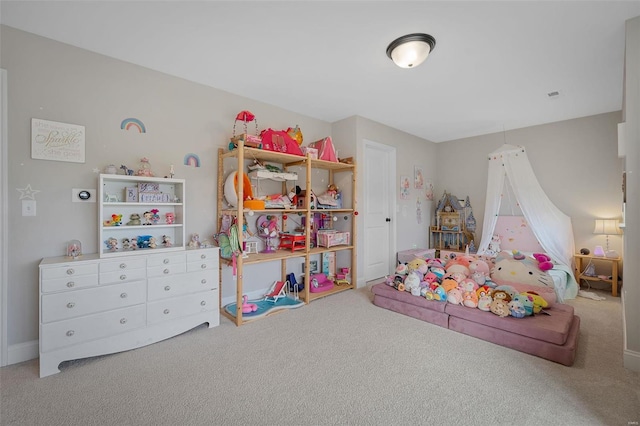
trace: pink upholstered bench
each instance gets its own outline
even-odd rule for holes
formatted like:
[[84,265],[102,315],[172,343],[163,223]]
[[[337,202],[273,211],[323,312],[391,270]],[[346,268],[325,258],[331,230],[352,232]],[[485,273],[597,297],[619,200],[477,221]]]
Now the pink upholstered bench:
[[501,317],[488,312],[442,302],[430,301],[406,292],[399,291],[385,284],[377,284],[372,287],[375,305],[397,312],[484,340],[569,366],[573,364],[577,350],[580,320],[575,314],[572,305],[552,304],[546,310],[550,315],[539,314],[525,318]]
[[371,287],[374,294],[374,304],[383,308],[398,312],[448,329],[448,314],[445,313],[446,302],[432,301],[423,297],[413,296],[409,292],[399,291],[387,284],[378,284]]

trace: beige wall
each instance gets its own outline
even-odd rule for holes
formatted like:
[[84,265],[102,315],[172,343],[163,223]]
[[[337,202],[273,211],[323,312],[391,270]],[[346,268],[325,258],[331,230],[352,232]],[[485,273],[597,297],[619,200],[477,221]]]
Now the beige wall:
[[[480,240],[483,220],[487,177],[487,155],[505,143],[525,147],[532,167],[541,186],[552,202],[572,220],[576,248],[586,247],[592,250],[595,245],[605,245],[605,237],[592,234],[595,218],[621,218],[622,194],[621,189],[623,165],[617,154],[617,124],[621,119],[620,111],[510,131],[438,144],[438,162],[437,187],[439,196],[445,190],[458,196],[469,195],[479,227],[476,237]],[[622,253],[622,237],[613,235],[610,239],[610,247]]]
[[[8,343],[10,347],[38,340],[38,264],[43,257],[58,256],[64,253],[65,241],[79,238],[86,253],[97,252],[97,204],[71,203],[71,188],[96,188],[98,176],[94,169],[102,170],[110,163],[137,168],[140,157],[147,156],[156,175],[167,175],[170,163],[175,165],[176,177],[187,179],[187,234],[197,232],[202,236],[210,236],[216,231],[217,149],[227,145],[237,111],[248,109],[257,115],[259,126],[280,129],[299,124],[308,142],[331,134],[331,124],[262,103],[160,73],[7,27],[1,26],[1,67],[7,69],[9,93],[8,176],[9,245],[8,298]],[[86,129],[86,162],[82,164],[30,159],[30,129],[31,117],[84,125]],[[28,185],[39,191],[35,196],[37,207],[37,217],[22,217],[18,189]],[[140,118],[148,128],[146,135],[120,130],[121,120],[130,117]],[[186,153],[198,154],[202,167],[196,168],[182,165]],[[254,280],[256,286],[269,287],[263,280]],[[224,293],[235,294],[235,290],[224,287]]]

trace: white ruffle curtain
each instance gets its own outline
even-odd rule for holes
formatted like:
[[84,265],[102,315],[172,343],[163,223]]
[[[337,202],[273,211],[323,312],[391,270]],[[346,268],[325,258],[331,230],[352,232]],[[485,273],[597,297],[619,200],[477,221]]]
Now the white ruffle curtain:
[[545,252],[550,255],[552,259],[571,268],[575,245],[570,217],[561,212],[549,199],[539,184],[529,162],[525,148],[506,144],[489,155],[489,162],[487,189],[482,236],[478,251],[481,255],[489,246],[499,214],[505,186],[505,179],[507,179],[523,214],[532,231]]

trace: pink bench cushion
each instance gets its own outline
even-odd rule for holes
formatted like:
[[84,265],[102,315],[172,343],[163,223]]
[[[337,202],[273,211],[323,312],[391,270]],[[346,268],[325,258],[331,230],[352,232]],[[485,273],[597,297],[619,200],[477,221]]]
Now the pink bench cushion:
[[498,330],[502,330],[538,340],[560,345],[565,343],[572,325],[574,314],[574,310],[572,306],[561,304],[554,304],[545,310],[551,315],[539,314],[522,318],[506,317],[502,318],[492,313],[476,309],[469,308],[459,305],[447,304],[445,312],[452,316],[488,326]]
[[447,302],[430,301],[422,297],[413,296],[407,292],[397,290],[385,284],[377,284],[372,287],[372,291],[374,295],[373,303],[377,306],[403,314],[427,322],[446,328],[448,328],[448,322],[449,316],[444,311]]

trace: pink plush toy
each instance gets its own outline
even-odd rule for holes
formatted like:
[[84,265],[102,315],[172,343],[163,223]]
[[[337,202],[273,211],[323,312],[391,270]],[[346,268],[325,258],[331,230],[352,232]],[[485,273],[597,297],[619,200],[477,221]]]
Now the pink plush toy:
[[463,297],[462,293],[460,289],[456,287],[452,289],[447,292],[447,302],[457,305],[459,305],[463,304]]
[[551,258],[545,254],[541,253],[534,253],[533,256],[538,262],[538,265],[541,271],[547,271],[553,268],[553,263],[551,262]]

